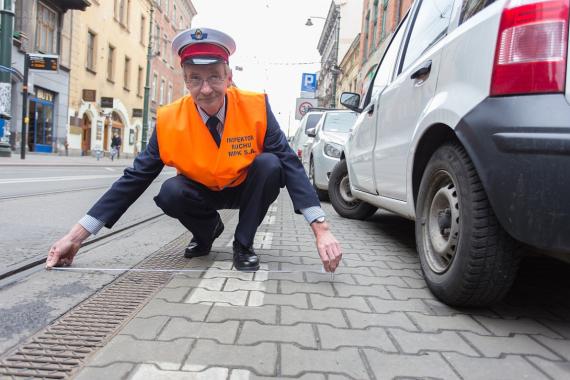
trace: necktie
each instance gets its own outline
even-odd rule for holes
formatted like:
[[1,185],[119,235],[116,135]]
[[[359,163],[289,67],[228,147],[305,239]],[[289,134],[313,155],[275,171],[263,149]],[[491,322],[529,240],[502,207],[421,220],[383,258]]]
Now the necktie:
[[212,116],[207,120],[206,124],[212,136],[218,147],[220,146],[221,140],[220,136],[218,132],[217,127],[220,121],[219,120],[216,116]]

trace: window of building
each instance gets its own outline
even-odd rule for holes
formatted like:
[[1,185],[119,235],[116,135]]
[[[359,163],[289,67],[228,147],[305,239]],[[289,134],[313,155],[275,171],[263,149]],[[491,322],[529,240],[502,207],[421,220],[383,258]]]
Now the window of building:
[[116,7],[118,6],[118,9],[116,11],[116,17],[115,17],[123,26],[128,27],[129,23],[130,0],[117,0],[118,4],[116,2]]
[[38,52],[49,54],[57,54],[57,34],[58,14],[53,10],[49,8],[40,1],[38,5],[35,47]]
[[161,50],[162,46],[160,42],[161,34],[161,29],[159,25],[156,25],[156,32],[154,36],[153,37],[153,45],[155,49],[155,53],[159,55],[161,55]]
[[175,3],[173,3],[172,19],[175,23],[176,22],[177,12],[177,8]]
[[96,35],[93,31],[88,31],[87,42],[86,68],[89,70],[94,71],[96,70],[96,62],[95,58],[96,44]]
[[156,102],[157,98],[158,86],[158,74],[156,73],[153,74],[152,89],[152,101],[155,102]]
[[164,0],[164,12],[167,17],[170,17],[170,5],[169,7],[170,3],[169,0]]
[[387,22],[387,18],[388,6],[389,0],[383,0],[382,9],[382,19],[381,24],[382,22],[381,29],[381,41],[385,40],[386,35],[386,31],[388,30],[386,23]]
[[170,103],[172,102],[173,91],[173,87],[172,83],[169,83],[168,90],[167,98],[167,102]]
[[115,47],[111,45],[108,46],[107,67],[107,80],[114,82],[114,77],[115,57]]
[[71,64],[71,12],[66,12],[63,16],[63,20],[61,32],[60,45],[60,64],[65,67],[70,68]]
[[146,17],[143,15],[141,15],[140,35],[140,42],[144,47],[145,43],[145,33]]
[[162,105],[164,104],[165,100],[165,80],[163,79],[161,80],[160,89],[160,100],[159,104]]
[[369,47],[369,39],[370,19],[370,14],[368,11],[365,18],[364,28],[365,32],[364,37],[363,56],[365,60],[368,57]]
[[138,68],[137,77],[137,95],[142,97],[143,79],[143,67],[139,66]]
[[374,0],[373,7],[373,11],[372,24],[373,22],[372,31],[372,35],[371,50],[374,50],[376,46],[377,25],[378,23],[378,7],[379,0]]
[[162,55],[163,61],[165,61],[166,63],[168,56],[168,36],[165,34],[164,33],[162,40],[162,45],[163,45],[162,49],[163,57]]
[[130,71],[131,60],[129,57],[125,56],[124,69],[124,81],[123,88],[127,90],[131,89],[130,88],[130,75],[131,69]]

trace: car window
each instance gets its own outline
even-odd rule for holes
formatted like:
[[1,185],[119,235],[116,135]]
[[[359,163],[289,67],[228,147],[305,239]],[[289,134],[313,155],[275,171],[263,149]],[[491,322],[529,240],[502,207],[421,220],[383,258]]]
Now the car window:
[[407,43],[405,56],[400,71],[401,72],[409,66],[429,48],[445,35],[447,31],[453,6],[453,0],[423,0],[420,6],[414,21],[413,28]]
[[460,23],[464,22],[485,8],[489,5],[495,2],[495,0],[463,0],[462,8],[461,13],[460,19]]
[[404,35],[405,29],[404,27],[400,27],[390,43],[389,47],[383,57],[381,63],[374,80],[372,90],[372,96],[374,96],[380,91],[388,85],[391,79],[394,68],[397,58],[399,49]]
[[315,128],[316,125],[320,119],[322,115],[323,114],[320,113],[316,114],[312,114],[308,115],[307,120],[307,122],[305,126],[305,131],[309,130],[310,129]]
[[340,112],[338,113],[328,113],[324,122],[323,130],[329,132],[341,132],[348,133],[352,127],[357,118],[357,114],[352,112]]

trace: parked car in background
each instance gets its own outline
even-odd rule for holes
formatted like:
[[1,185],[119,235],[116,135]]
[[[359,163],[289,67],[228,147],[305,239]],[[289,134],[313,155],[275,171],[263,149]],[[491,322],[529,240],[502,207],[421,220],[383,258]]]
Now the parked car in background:
[[296,153],[300,160],[302,160],[303,149],[304,150],[309,146],[313,139],[306,134],[307,130],[314,128],[323,115],[323,111],[310,111],[305,114],[301,120],[300,125],[290,143],[292,150]]
[[367,218],[379,207],[415,221],[415,234],[422,271],[430,290],[446,304],[461,306],[483,306],[499,301],[510,289],[516,275],[521,255],[520,243],[556,257],[570,259],[570,81],[568,77],[568,42],[569,0],[504,0],[490,1],[418,0],[395,33],[379,65],[372,83],[362,102],[358,94],[342,93],[340,103],[360,113],[352,134],[330,179],[329,190],[332,204],[340,215],[351,218]]
[[320,200],[328,200],[328,187],[329,177],[334,167],[338,162],[345,143],[357,117],[357,113],[350,110],[333,110],[326,111],[315,127],[307,130],[307,135],[314,139],[303,153],[303,163],[308,173],[309,178]]

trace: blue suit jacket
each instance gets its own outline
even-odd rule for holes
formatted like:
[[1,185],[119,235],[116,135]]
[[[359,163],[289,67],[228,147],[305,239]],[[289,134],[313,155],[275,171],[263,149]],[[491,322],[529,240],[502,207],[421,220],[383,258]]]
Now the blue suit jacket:
[[[125,169],[124,173],[96,203],[88,212],[89,215],[105,223],[106,228],[111,228],[124,213],[148,187],[165,166],[160,157],[156,130],[154,130],[145,151],[141,152],[135,159],[132,167]],[[296,214],[301,209],[320,205],[315,192],[309,181],[302,165],[295,153],[291,150],[284,134],[278,124],[266,98],[267,122],[267,129],[264,144],[264,152],[273,153],[280,159],[285,178],[285,184],[291,197]]]

